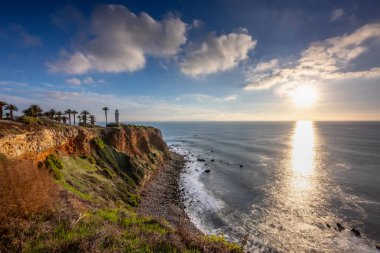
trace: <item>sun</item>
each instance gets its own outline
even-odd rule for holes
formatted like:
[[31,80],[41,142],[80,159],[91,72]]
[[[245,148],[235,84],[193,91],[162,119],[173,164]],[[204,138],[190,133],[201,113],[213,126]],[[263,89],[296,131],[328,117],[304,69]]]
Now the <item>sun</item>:
[[297,88],[296,88],[291,95],[292,99],[296,106],[301,107],[311,107],[315,102],[317,97],[317,93],[314,87],[310,86],[301,86]]

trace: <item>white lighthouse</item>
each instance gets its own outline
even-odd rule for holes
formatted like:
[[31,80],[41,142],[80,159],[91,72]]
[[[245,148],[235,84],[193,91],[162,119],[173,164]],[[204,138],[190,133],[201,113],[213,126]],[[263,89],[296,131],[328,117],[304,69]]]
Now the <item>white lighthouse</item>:
[[119,111],[117,108],[115,111],[115,123],[118,124],[119,124]]

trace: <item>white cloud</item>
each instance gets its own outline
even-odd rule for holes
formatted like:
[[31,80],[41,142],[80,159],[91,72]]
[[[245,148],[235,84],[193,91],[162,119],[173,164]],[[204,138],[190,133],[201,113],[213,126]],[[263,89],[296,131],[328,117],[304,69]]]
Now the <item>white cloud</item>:
[[80,79],[76,78],[68,78],[70,79],[66,79],[65,81],[67,84],[74,85],[78,86],[81,85],[82,81]]
[[202,22],[202,21],[198,19],[194,19],[191,25],[192,28],[197,28],[195,29],[200,28],[205,24]]
[[233,101],[237,99],[237,95],[231,95],[223,97],[220,97],[203,94],[193,93],[189,94],[182,95],[176,98],[177,101],[190,101],[194,100],[198,102],[226,102]]
[[88,76],[82,79],[76,77],[72,78],[69,78],[65,80],[66,83],[72,85],[79,86],[83,84],[90,85],[100,84],[104,84],[105,82],[105,81],[101,79],[97,80],[95,80],[90,76]]
[[250,35],[243,33],[232,33],[218,37],[212,36],[206,41],[196,46],[192,49],[188,51],[180,67],[182,73],[192,77],[197,77],[231,69],[238,65],[239,62],[248,58],[248,52],[255,47],[256,43]]
[[186,42],[186,24],[182,22],[179,18],[169,15],[161,21],[157,21],[148,14],[144,12],[138,15],[134,14],[125,7],[121,5],[101,5],[96,8],[92,16],[90,39],[77,48],[70,54],[64,53],[59,60],[47,63],[50,70],[54,72],[64,72],[70,74],[82,74],[89,71],[108,72],[130,72],[138,70],[144,67],[146,62],[146,55],[150,55],[160,57],[167,57],[175,55],[179,50],[180,46]]
[[345,11],[341,8],[336,8],[338,9],[334,9],[331,14],[330,16],[330,20],[333,21],[339,20],[339,19],[343,18],[344,14],[345,16]]
[[[356,69],[355,61],[359,59],[362,62],[369,61],[371,48],[380,46],[380,24],[370,24],[360,28],[351,34],[335,37],[319,42],[312,43],[302,54],[300,58],[294,63],[289,63],[284,67],[279,67],[278,63],[272,62],[261,63],[247,71],[246,81],[248,83],[245,88],[247,90],[268,89],[277,86],[276,91],[281,95],[285,95],[296,86],[307,83],[324,83],[330,80],[343,80],[359,78],[376,78],[380,77],[380,63],[373,64],[368,63],[366,67],[361,69]],[[268,66],[273,67],[270,72]]]
[[92,77],[87,76],[87,77],[83,79],[83,83],[86,84],[90,84],[94,83],[94,79],[93,81]]
[[[36,89],[34,86],[26,89],[19,89],[11,94],[4,93],[2,98],[6,101],[13,101],[20,109],[19,113],[31,104],[38,104],[45,110],[52,108],[63,111],[69,108],[79,111],[85,109],[96,116],[98,122],[104,121],[104,112],[100,109],[107,105],[110,109],[109,120],[112,120],[113,114],[115,109],[119,109],[122,121],[151,121],[174,120],[239,120],[246,119],[249,115],[239,112],[229,111],[219,107],[223,105],[218,102],[214,108],[210,108],[204,105],[195,100],[181,101],[174,101],[170,98],[161,97],[117,95],[83,91],[79,92],[71,92],[67,91]],[[235,95],[223,97],[211,97],[217,102],[224,100],[231,100],[235,99]]]

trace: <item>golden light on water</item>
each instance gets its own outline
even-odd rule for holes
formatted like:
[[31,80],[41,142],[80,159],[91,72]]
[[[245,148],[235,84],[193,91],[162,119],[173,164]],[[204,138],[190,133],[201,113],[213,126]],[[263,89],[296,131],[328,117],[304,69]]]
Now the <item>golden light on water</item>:
[[291,164],[293,172],[301,176],[309,176],[313,173],[315,165],[315,140],[313,122],[311,121],[297,121],[294,132],[292,144],[291,157]]

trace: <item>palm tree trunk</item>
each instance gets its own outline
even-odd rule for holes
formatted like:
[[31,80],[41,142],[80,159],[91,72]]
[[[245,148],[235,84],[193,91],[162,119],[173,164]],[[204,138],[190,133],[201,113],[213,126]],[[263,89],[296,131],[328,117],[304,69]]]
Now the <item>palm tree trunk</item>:
[[10,110],[10,119],[13,120],[13,110]]
[[0,119],[4,118],[3,117],[3,108],[4,107],[0,106]]
[[106,123],[106,128],[108,124],[107,115],[107,111],[105,111]]

